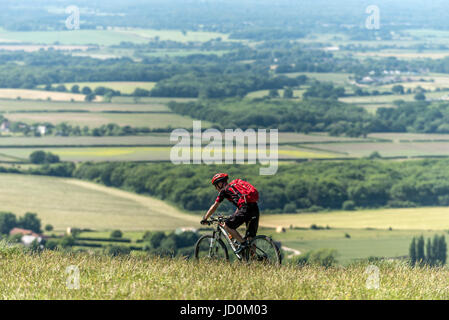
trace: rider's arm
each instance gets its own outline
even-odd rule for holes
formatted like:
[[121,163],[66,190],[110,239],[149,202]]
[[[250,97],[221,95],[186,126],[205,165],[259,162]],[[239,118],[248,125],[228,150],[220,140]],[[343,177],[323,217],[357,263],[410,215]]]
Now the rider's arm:
[[221,202],[215,202],[210,208],[207,212],[205,216],[204,215],[204,220],[210,219],[209,218],[216,210],[219,207],[220,203]]

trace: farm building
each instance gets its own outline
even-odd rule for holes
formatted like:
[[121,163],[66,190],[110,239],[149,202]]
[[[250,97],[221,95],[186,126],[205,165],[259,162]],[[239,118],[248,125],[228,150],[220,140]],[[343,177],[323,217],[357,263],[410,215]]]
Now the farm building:
[[6,120],[2,122],[0,126],[0,130],[1,132],[5,132],[5,133],[9,132],[9,130],[10,124],[8,120]]
[[21,239],[22,245],[23,243],[26,247],[32,244],[32,242],[36,240],[39,243],[43,242],[41,241],[46,238],[46,236],[36,233],[31,230],[19,228],[14,228],[8,233],[12,236],[18,234],[22,235]]

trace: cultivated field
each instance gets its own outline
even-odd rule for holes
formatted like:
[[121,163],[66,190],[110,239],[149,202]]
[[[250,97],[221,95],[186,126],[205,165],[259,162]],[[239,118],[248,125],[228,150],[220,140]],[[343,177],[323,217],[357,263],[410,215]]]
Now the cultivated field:
[[0,211],[8,211],[20,215],[30,212],[35,212],[42,220],[42,224],[52,224],[56,230],[64,230],[68,227],[73,227],[97,229],[146,230],[170,230],[177,227],[198,226],[198,218],[184,213],[170,205],[154,198],[136,194],[83,181],[50,177],[13,174],[0,174]]

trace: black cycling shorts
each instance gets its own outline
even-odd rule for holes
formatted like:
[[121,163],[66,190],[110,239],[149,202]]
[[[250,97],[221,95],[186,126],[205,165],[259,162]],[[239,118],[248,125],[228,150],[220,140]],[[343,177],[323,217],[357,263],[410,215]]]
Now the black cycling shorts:
[[259,209],[257,203],[249,203],[241,206],[233,215],[228,218],[225,222],[228,227],[232,229],[236,229],[244,223],[246,224],[246,233],[245,237],[255,237],[257,233],[259,222]]

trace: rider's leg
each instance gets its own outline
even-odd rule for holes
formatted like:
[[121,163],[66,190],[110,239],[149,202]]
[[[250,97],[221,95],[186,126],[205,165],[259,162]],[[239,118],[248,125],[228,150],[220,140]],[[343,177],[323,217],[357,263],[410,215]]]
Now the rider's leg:
[[231,236],[241,243],[243,243],[245,241],[237,230],[231,228],[225,224],[224,228]]
[[[258,204],[252,204],[248,213],[250,217],[246,222],[246,229],[245,240],[246,238],[249,243],[256,235],[258,230],[259,220],[259,209],[257,205]],[[256,247],[254,243],[252,246],[251,254],[254,254]]]

